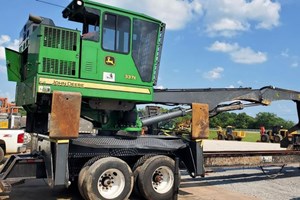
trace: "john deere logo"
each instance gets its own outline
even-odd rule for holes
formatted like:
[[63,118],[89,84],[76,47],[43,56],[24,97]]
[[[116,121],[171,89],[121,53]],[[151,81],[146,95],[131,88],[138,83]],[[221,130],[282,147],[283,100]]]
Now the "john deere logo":
[[115,58],[110,56],[106,56],[105,59],[105,64],[112,66],[115,65]]

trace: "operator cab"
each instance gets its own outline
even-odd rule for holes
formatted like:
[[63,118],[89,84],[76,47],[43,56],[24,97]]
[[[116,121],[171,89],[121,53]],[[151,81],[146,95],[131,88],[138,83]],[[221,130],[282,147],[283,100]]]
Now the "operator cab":
[[142,14],[130,12],[120,9],[90,1],[86,1],[73,0],[63,12],[63,17],[71,21],[82,23],[81,49],[80,78],[85,79],[102,81],[137,85],[152,86],[156,84],[158,68],[160,56],[160,47],[162,44],[165,24],[157,20]]
[[71,21],[82,23],[82,38],[88,40],[95,41],[99,41],[100,31],[99,31],[100,11],[97,9],[87,7],[79,6],[77,2],[76,5],[73,1],[63,12],[63,18],[67,18]]

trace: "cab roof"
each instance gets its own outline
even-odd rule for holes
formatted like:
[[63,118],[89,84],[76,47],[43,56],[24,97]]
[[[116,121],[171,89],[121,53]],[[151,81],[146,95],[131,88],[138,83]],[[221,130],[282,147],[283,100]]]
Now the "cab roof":
[[70,20],[74,20],[74,16],[83,9],[91,7],[95,8],[95,7],[108,9],[114,11],[120,12],[126,14],[135,16],[159,23],[163,23],[161,21],[157,19],[144,14],[132,11],[127,10],[112,6],[100,3],[90,0],[73,0],[63,11],[62,13],[64,18],[68,18]]

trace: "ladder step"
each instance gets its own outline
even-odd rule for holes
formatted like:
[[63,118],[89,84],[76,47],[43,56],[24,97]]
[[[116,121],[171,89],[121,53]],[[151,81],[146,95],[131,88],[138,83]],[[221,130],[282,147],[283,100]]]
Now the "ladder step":
[[0,183],[0,193],[10,193],[12,188],[11,184],[8,182],[4,180],[1,180]]

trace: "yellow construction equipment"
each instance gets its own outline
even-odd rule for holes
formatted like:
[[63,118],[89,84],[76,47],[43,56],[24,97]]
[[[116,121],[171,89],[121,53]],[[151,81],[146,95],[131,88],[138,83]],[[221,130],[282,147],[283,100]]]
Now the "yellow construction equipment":
[[279,126],[276,126],[272,127],[272,130],[269,130],[263,133],[261,133],[261,142],[265,142],[280,143],[281,140],[286,137],[291,138],[293,133],[289,133],[288,130],[289,129],[283,129],[283,127],[278,125]]
[[246,135],[247,134],[243,131],[235,131],[233,126],[227,126],[225,131],[224,129],[223,131],[222,127],[219,126],[217,132],[218,138],[217,136],[218,140],[234,140],[241,141]]

